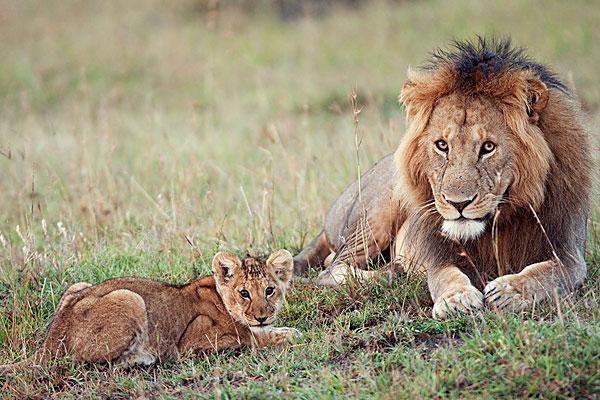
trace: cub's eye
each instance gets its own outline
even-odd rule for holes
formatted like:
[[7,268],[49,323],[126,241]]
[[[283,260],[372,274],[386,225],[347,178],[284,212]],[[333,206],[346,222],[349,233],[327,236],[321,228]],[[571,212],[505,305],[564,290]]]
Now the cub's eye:
[[496,149],[496,144],[490,141],[486,141],[482,146],[480,150],[480,155],[483,155],[488,154],[492,152]]
[[449,147],[447,142],[444,140],[437,140],[435,143],[436,148],[440,151],[445,153],[448,152]]
[[247,289],[243,289],[241,290],[240,291],[240,295],[245,299],[250,299],[250,294]]
[[267,287],[265,290],[266,297],[267,296],[269,296],[273,294],[274,292],[274,288],[272,287]]

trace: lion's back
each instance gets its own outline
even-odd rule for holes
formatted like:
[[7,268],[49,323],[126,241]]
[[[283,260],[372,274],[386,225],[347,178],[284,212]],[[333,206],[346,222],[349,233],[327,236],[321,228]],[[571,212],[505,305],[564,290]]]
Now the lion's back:
[[393,154],[389,154],[375,164],[361,176],[360,185],[358,179],[349,185],[328,211],[325,223],[325,231],[328,239],[336,249],[341,245],[343,240],[364,215],[364,211],[369,215],[371,210],[391,209],[390,204],[393,200],[394,178],[396,171]]

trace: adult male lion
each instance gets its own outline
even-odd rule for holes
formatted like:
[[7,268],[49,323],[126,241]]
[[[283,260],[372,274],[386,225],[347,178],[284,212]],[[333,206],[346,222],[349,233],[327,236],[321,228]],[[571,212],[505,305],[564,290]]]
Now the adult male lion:
[[319,276],[318,283],[326,285],[344,284],[350,271],[359,278],[372,276],[374,272],[361,270],[375,257],[391,255],[393,261],[404,268],[426,271],[430,292],[434,302],[433,317],[444,318],[451,312],[478,309],[485,304],[499,307],[523,308],[554,293],[568,292],[581,283],[587,274],[584,256],[587,217],[590,209],[592,164],[589,137],[582,119],[580,107],[572,92],[547,68],[529,59],[522,50],[513,48],[508,40],[489,42],[481,38],[474,42],[457,42],[451,51],[437,51],[423,68],[410,71],[399,98],[406,109],[408,128],[395,154],[384,158],[344,191],[329,211],[323,231],[295,258],[295,274],[304,273],[309,265],[330,264]]

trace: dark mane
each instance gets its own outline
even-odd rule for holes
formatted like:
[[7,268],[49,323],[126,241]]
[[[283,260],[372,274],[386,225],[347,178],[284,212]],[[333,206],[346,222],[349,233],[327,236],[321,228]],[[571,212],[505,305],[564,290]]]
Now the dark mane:
[[456,84],[458,88],[465,88],[472,87],[475,82],[482,77],[501,74],[505,72],[517,70],[531,70],[550,88],[558,89],[566,94],[570,94],[569,88],[550,70],[545,66],[530,59],[523,48],[513,47],[510,38],[499,39],[493,38],[488,40],[478,35],[475,41],[454,41],[449,50],[439,49],[433,52],[430,59],[422,68],[426,70],[435,70],[444,65],[449,65],[454,68],[458,75]]

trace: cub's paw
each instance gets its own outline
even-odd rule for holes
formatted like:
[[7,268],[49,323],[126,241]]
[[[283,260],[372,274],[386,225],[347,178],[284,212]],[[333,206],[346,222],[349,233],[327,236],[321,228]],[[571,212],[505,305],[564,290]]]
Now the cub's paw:
[[533,299],[525,295],[522,290],[523,285],[519,283],[521,277],[516,274],[512,274],[502,276],[488,283],[484,289],[484,301],[488,307],[500,309],[506,309],[514,311],[520,311],[530,307],[533,303]]
[[288,327],[283,327],[285,328],[279,328],[285,336],[292,340],[301,338],[303,336],[302,332],[297,329]]
[[301,338],[303,335],[300,331],[294,328],[286,327],[282,327],[280,328],[274,328],[271,332],[273,339],[273,344],[279,345],[285,343],[292,343]]
[[146,366],[153,365],[156,361],[156,357],[147,351],[143,350],[135,353],[122,356],[117,362],[115,366],[118,369],[127,369],[135,365]]
[[469,285],[465,285],[452,288],[448,290],[435,302],[432,313],[434,318],[439,320],[448,318],[451,315],[457,313],[466,313],[476,311],[483,307],[483,294],[473,286]]

